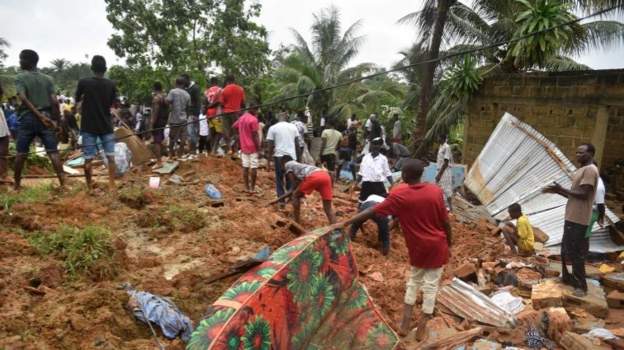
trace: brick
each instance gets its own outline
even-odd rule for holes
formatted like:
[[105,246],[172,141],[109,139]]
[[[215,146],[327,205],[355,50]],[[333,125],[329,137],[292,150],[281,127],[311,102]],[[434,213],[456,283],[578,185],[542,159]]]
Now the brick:
[[597,350],[608,349],[612,349],[612,347],[608,345],[595,344],[588,338],[578,334],[573,333],[568,331],[564,335],[561,340],[559,344],[566,350],[582,350],[593,349]]
[[572,321],[566,311],[563,307],[550,307],[545,312],[548,317],[548,329],[545,331],[549,338],[555,340],[557,343],[563,337],[564,333],[572,328]]
[[623,309],[624,307],[624,293],[621,292],[616,290],[612,290],[607,296],[607,300],[608,306],[612,308]]
[[619,272],[621,273],[613,273],[607,274],[602,277],[602,283],[606,286],[620,291],[624,291],[624,272]]
[[558,283],[553,280],[547,280],[532,287],[531,298],[533,307],[536,309],[540,309],[548,307],[559,307],[563,305],[563,296],[564,298],[563,290]]
[[453,275],[463,280],[467,280],[469,279],[476,278],[476,273],[477,271],[475,265],[472,263],[467,262],[460,266],[456,269],[453,271]]

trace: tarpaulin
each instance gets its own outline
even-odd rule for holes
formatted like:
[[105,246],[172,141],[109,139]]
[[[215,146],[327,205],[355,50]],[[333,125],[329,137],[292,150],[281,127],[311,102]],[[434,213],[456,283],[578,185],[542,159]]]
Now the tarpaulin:
[[381,316],[365,288],[357,279],[358,272],[350,247],[350,238],[339,231],[328,232],[321,229],[290,242],[273,253],[269,260],[246,273],[209,308],[206,316],[196,328],[186,350],[225,349],[393,349],[398,345],[398,337]]

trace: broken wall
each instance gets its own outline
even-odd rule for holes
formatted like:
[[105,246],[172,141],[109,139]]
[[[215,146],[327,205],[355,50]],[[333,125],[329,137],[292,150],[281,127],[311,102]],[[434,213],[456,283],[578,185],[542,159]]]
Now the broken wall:
[[[508,112],[532,126],[558,146],[569,159],[575,159],[574,154],[576,147],[590,141],[596,146],[597,152],[596,157],[601,169],[607,169],[619,161],[624,160],[624,104],[624,70],[597,70],[575,72],[512,74],[492,76],[485,80],[469,106],[464,132],[463,162],[471,165],[483,147],[504,113]],[[618,190],[624,190],[624,176],[620,175],[616,181]]]

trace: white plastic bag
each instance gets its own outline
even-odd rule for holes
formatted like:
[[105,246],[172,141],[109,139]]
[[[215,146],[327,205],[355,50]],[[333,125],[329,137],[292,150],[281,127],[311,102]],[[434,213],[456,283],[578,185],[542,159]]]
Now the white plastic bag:
[[115,158],[114,156],[116,167],[116,172],[119,177],[124,174],[130,169],[132,156],[131,152],[125,143],[121,142],[115,143]]

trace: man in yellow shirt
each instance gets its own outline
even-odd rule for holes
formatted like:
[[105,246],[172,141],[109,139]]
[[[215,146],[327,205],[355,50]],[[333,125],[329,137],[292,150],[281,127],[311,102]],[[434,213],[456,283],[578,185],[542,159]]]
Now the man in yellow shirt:
[[523,215],[521,207],[518,203],[513,203],[508,209],[509,214],[512,219],[517,219],[517,225],[515,226],[509,222],[502,230],[504,236],[507,243],[515,253],[524,256],[534,254],[534,242],[535,240],[533,230],[527,216]]

